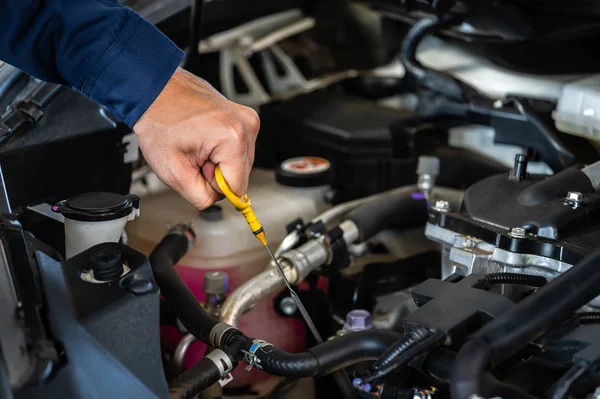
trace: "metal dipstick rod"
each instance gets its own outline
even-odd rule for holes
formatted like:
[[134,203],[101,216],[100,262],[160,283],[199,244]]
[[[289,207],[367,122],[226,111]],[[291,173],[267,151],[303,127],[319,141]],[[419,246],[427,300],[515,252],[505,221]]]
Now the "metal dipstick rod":
[[257,218],[252,209],[250,199],[247,194],[239,196],[234,193],[229,186],[223,176],[219,166],[215,168],[215,177],[219,187],[227,199],[230,201],[237,211],[241,212],[256,238],[261,242],[267,251],[273,262],[276,266],[291,296],[295,302],[303,318],[317,342],[322,343],[324,342],[315,325],[299,297],[292,287],[277,259],[269,247],[264,229]]

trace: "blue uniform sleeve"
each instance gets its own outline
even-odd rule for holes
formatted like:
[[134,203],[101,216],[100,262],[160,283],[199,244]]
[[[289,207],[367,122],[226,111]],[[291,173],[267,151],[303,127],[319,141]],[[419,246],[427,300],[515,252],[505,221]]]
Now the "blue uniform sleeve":
[[158,95],[182,60],[184,53],[155,27],[129,8],[119,4],[116,0],[0,0],[0,59],[42,80],[61,84],[73,88],[106,107],[131,127],[145,111]]

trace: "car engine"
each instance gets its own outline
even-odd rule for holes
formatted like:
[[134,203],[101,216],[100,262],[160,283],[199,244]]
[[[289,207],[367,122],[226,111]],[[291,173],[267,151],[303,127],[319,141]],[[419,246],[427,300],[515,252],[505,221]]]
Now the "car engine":
[[586,0],[521,0],[285,1],[193,0],[141,0],[123,1],[151,21],[188,53],[185,68],[209,81],[230,100],[256,108],[262,121],[248,194],[273,248],[274,262],[233,205],[223,200],[200,212],[158,180],[139,150],[135,134],[100,105],[67,88],[40,81],[0,62],[0,314],[0,397],[9,399],[50,398],[222,398],[467,399],[600,398],[600,117],[600,59],[593,51],[600,37],[600,5]]

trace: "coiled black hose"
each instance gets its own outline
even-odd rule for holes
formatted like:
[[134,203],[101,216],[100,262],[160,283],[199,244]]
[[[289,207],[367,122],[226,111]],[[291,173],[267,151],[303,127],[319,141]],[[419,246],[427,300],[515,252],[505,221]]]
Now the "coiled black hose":
[[417,326],[407,331],[402,339],[398,341],[384,352],[382,356],[376,361],[372,367],[374,369],[382,369],[387,367],[399,356],[409,349],[429,336],[430,334],[429,330],[423,327]]
[[464,101],[464,89],[455,79],[443,73],[428,68],[422,65],[416,58],[416,54],[418,46],[423,39],[428,35],[437,31],[441,28],[442,23],[435,19],[426,18],[420,20],[414,24],[404,37],[400,52],[400,59],[406,71],[407,75],[412,77],[420,84],[435,92],[441,93],[452,99],[460,101]]
[[600,294],[600,274],[598,268],[600,261],[600,250],[596,250],[579,263],[497,318],[480,329],[461,349],[458,355],[452,379],[451,391],[453,399],[465,399],[474,394],[480,394],[483,375],[488,368],[512,355],[552,327],[572,316],[574,312]]
[[416,357],[432,349],[445,339],[444,335],[440,332],[431,333],[426,336],[404,351],[400,353],[388,363],[385,367],[381,367],[374,372],[365,377],[364,380],[368,382],[379,379],[392,372],[405,367]]
[[491,273],[486,276],[487,282],[492,285],[497,284],[520,284],[535,287],[541,287],[547,284],[547,279],[542,276],[514,273]]

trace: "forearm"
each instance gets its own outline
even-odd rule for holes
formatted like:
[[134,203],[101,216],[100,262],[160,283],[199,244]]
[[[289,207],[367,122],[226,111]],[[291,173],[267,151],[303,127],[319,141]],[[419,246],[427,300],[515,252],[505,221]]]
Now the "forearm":
[[115,0],[0,0],[0,24],[4,32],[0,36],[0,59],[13,65],[40,79],[63,84],[81,92],[106,107],[130,126],[134,124],[159,94],[173,73],[183,57],[183,52],[153,26],[144,20],[130,9],[121,5]]

